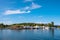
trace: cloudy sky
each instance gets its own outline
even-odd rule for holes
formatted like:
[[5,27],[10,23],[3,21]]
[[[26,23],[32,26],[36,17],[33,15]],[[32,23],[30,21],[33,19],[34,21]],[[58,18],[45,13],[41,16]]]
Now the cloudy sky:
[[48,23],[52,21],[54,21],[56,25],[60,25],[60,0],[0,0],[0,23],[8,24],[19,23],[29,22],[36,23]]

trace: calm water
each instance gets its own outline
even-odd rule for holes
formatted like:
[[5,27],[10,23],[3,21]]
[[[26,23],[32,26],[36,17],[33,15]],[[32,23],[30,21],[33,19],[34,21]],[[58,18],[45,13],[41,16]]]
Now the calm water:
[[44,29],[39,29],[37,30],[38,29],[32,30],[11,30],[3,29],[5,30],[0,30],[0,40],[60,40],[60,29],[58,28],[53,28],[55,29],[51,29],[45,30],[47,29],[42,30]]

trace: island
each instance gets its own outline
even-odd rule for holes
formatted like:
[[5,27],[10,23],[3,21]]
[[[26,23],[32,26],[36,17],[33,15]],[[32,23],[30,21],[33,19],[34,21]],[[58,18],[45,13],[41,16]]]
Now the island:
[[47,27],[59,27],[60,29],[60,26],[58,25],[54,25],[54,22],[50,22],[52,23],[43,24],[45,23],[21,23],[8,25],[5,25],[1,23],[0,25],[0,29],[20,29],[18,30],[23,29],[37,29]]

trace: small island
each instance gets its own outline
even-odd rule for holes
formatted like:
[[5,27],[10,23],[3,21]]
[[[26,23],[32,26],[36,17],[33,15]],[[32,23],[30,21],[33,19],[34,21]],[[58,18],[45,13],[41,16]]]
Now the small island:
[[58,25],[54,25],[54,22],[50,22],[52,23],[43,24],[43,23],[38,24],[40,23],[24,23],[14,24],[8,25],[0,24],[0,29],[38,29],[46,27],[59,27],[60,29],[60,26]]

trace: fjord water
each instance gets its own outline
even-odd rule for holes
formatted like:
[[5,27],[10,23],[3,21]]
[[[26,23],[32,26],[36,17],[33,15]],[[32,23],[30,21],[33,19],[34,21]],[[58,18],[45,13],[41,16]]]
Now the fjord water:
[[19,30],[10,30],[8,29],[0,30],[0,40],[60,40],[60,29],[58,28],[54,28],[52,29],[47,29],[49,30],[43,29],[31,29]]

